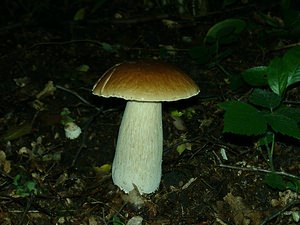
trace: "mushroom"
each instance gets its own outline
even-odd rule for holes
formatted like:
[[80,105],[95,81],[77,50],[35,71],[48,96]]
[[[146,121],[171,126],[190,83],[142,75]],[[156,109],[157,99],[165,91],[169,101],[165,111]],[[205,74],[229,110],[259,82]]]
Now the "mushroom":
[[112,178],[114,183],[126,193],[131,192],[136,187],[140,194],[147,194],[152,193],[158,189],[160,183],[162,171],[163,138],[161,101],[174,101],[189,98],[198,94],[200,90],[193,80],[182,71],[175,67],[160,61],[150,60],[146,61],[126,62],[118,64],[107,70],[95,84],[92,91],[94,95],[105,97],[116,97],[128,100],[123,116],[119,131],[114,160],[112,166]]

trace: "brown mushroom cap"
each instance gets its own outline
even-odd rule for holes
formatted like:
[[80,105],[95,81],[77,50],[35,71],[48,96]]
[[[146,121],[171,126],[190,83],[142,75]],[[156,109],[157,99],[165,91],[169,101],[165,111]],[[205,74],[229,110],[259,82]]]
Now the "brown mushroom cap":
[[93,94],[104,97],[119,97],[127,100],[146,101],[174,101],[189,98],[199,93],[199,88],[191,78],[179,69],[171,65],[162,62],[160,61],[151,60],[147,61],[125,62],[124,63],[118,64],[107,70],[103,75],[96,83],[93,88]]

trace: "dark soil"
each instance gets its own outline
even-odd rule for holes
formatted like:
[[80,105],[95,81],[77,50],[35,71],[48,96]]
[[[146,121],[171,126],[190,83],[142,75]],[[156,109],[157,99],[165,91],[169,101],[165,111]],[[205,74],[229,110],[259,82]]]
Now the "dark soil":
[[[223,134],[223,112],[217,104],[229,99],[241,99],[249,93],[250,88],[243,86],[232,90],[226,74],[215,66],[202,65],[190,58],[187,50],[201,42],[208,29],[218,21],[231,17],[240,17],[247,21],[253,21],[255,11],[260,9],[250,5],[240,9],[224,12],[211,10],[212,16],[200,16],[193,20],[162,14],[167,18],[178,22],[179,26],[171,29],[164,25],[158,14],[159,10],[148,11],[141,5],[130,2],[126,5],[123,1],[106,2],[98,12],[98,17],[94,14],[79,22],[71,21],[76,9],[56,5],[59,9],[45,9],[45,15],[21,12],[17,0],[15,4],[6,1],[6,7],[12,9],[1,17],[3,21],[0,31],[0,136],[0,224],[90,224],[127,224],[130,219],[140,216],[145,224],[201,225],[208,224],[222,225],[297,224],[291,215],[300,212],[298,194],[288,190],[280,192],[267,186],[263,179],[270,168],[262,153],[255,147],[255,139]],[[136,196],[143,201],[143,206],[135,206],[128,202],[128,197],[112,183],[110,170],[101,169],[103,165],[111,165],[120,123],[126,102],[122,99],[93,97],[91,90],[98,78],[110,67],[116,63],[142,58],[160,58],[179,67],[190,75],[202,90],[199,95],[188,100],[163,103],[164,145],[162,184],[155,193],[145,196]],[[281,51],[261,51],[260,44],[266,49],[274,49],[280,42],[291,43],[290,39],[265,39],[258,43],[260,31],[246,30],[237,42],[219,51],[229,49],[233,52],[220,63],[233,75],[253,66],[267,64],[271,58],[282,53]],[[282,138],[277,142],[274,163],[276,170],[299,176],[300,171],[299,142]],[[64,108],[68,108],[74,121],[83,129],[81,135],[73,140],[66,138],[61,120],[61,113]],[[173,109],[181,111],[187,109],[194,110],[190,117],[185,115],[181,118],[187,129],[183,131],[177,129],[170,113]],[[177,49],[174,55],[161,52],[160,45],[169,45]],[[188,142],[192,148],[180,154],[176,151],[178,146]],[[103,43],[121,46],[110,50],[104,48]],[[187,43],[182,41],[183,36],[191,36],[192,42]],[[294,88],[290,94],[296,101],[298,91]],[[51,88],[51,83],[53,89],[40,96],[45,87]],[[88,71],[81,71],[82,65],[88,65]],[[222,156],[221,151],[226,152],[227,160]],[[123,17],[119,20],[115,19],[118,13]]]

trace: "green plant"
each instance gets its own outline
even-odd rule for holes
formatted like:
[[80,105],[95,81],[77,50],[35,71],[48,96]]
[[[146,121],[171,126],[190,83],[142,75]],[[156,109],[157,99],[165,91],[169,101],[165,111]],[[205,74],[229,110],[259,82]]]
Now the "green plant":
[[125,223],[117,216],[115,215],[113,216],[111,221],[109,221],[109,224],[118,225],[125,225]]
[[281,37],[286,37],[284,36],[293,37],[299,37],[300,33],[300,24],[299,9],[297,6],[297,1],[287,0],[280,0],[278,6],[279,4],[279,14],[275,15],[269,12],[258,12],[256,13],[256,17],[262,22],[264,29],[263,35]]
[[24,175],[19,174],[15,176],[13,180],[13,186],[14,184],[16,194],[21,197],[27,197],[33,194],[33,195],[37,195],[38,193],[38,188],[36,182],[25,175]]
[[286,177],[288,178],[279,175],[275,173],[268,173],[265,177],[264,181],[270,186],[275,189],[277,189],[283,191],[287,189],[289,189],[296,192],[300,192],[300,182],[296,178]]
[[186,108],[182,110],[172,109],[170,113],[172,117],[173,116],[176,117],[180,117],[184,116],[188,119],[192,119],[193,117],[196,113],[194,108],[190,107]]
[[73,19],[75,21],[81,21],[85,19],[87,15],[91,15],[96,13],[103,5],[106,1],[107,0],[94,0],[87,2],[88,1],[79,0],[74,2],[76,3],[74,4],[81,5],[81,7],[75,12]]
[[[247,83],[255,87],[248,98],[246,102],[238,101],[228,101],[219,104],[219,107],[225,110],[224,119],[224,125],[223,132],[227,133],[231,133],[239,135],[253,136],[257,137],[257,145],[260,150],[266,149],[267,153],[267,161],[272,171],[275,171],[273,163],[273,156],[275,145],[275,138],[277,134],[285,135],[300,140],[300,130],[298,124],[300,121],[300,109],[291,107],[284,101],[287,90],[290,86],[300,81],[300,46],[289,50],[285,53],[283,57],[277,57],[272,60],[268,66],[263,66],[251,68],[243,72],[242,76]],[[294,189],[299,190],[297,182],[289,180],[287,181],[270,176],[265,179],[272,186],[278,186],[278,182],[282,180],[280,188],[285,187],[292,187],[291,183],[295,185]],[[274,183],[269,182],[274,179]]]
[[69,109],[67,108],[63,108],[63,109],[60,114],[61,118],[61,121],[60,121],[63,126],[64,124],[64,126],[75,121],[71,116],[71,113]]
[[[186,128],[183,121],[182,119],[181,121],[181,117],[184,117],[190,120],[191,119],[192,119],[195,113],[196,113],[194,108],[190,107],[187,108],[182,110],[173,109],[170,113],[171,116],[174,120],[173,125],[179,130],[185,130]],[[189,150],[189,152],[192,148],[192,144],[187,140],[186,134],[182,133],[184,134],[181,134],[177,141],[179,141],[182,143],[177,146],[176,151],[180,154],[182,154],[184,151]]]
[[189,55],[200,64],[208,63],[210,60],[214,59],[215,63],[219,62],[223,59],[229,56],[233,51],[228,48],[220,52],[220,46],[231,44],[235,42],[239,39],[241,32],[246,28],[246,24],[243,20],[239,19],[235,19],[231,18],[232,19],[227,19],[219,22],[213,25],[208,31],[204,38],[203,43],[190,49],[189,50]]

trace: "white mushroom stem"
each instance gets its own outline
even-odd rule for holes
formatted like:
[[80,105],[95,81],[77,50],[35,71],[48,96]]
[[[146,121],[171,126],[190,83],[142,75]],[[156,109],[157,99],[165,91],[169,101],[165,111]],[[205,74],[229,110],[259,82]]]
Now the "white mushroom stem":
[[128,101],[126,107],[121,124],[112,169],[112,178],[114,183],[127,193],[134,189],[133,183],[141,194],[154,192],[159,186],[161,178],[162,153],[163,149],[162,113],[160,102],[146,102]]

